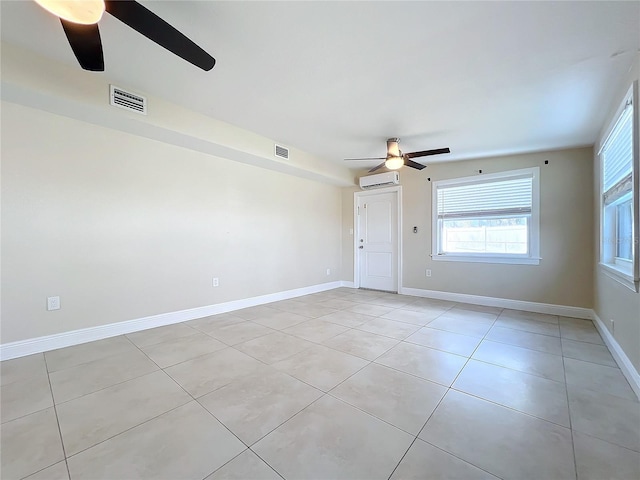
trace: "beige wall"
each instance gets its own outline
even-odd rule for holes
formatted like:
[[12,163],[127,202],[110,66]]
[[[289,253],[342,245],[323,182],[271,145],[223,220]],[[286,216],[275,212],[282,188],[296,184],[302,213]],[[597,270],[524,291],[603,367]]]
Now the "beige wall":
[[[2,343],[271,293],[340,279],[341,192],[339,187],[255,167],[4,101],[2,105]],[[61,295],[62,310],[46,312],[46,296]],[[218,288],[211,287],[214,276],[221,280]]]
[[361,190],[356,187],[346,187],[342,189],[342,280],[350,282],[354,281],[353,275],[354,271],[354,236],[355,232],[354,225],[354,193]]
[[[332,164],[290,146],[290,159],[275,158],[273,140],[174,105],[136,87],[45,58],[12,45],[2,44],[2,256],[2,317],[0,343],[4,343],[272,293],[339,280],[341,263],[341,186],[353,184],[353,176],[346,167]],[[146,117],[108,105],[110,82],[147,96],[149,107]],[[46,312],[46,296],[61,296],[62,310]],[[212,288],[212,277],[220,278],[220,287]]]
[[[594,250],[595,275],[594,310],[605,326],[613,336],[634,366],[636,371],[640,371],[640,293],[635,292],[604,274],[599,266],[600,236],[599,229],[601,213],[600,208],[599,188],[600,176],[600,164],[598,156],[594,154],[594,182],[593,187],[594,199],[595,235],[596,248]],[[612,120],[619,105],[633,81],[640,79],[640,55],[636,55],[635,62],[628,76],[613,97],[608,117],[604,125],[597,145],[601,142],[604,133]],[[633,99],[636,103],[636,120],[638,117],[638,99]],[[615,329],[611,328],[610,320],[615,320]]]
[[[593,183],[592,162],[592,148],[575,149],[445,163],[433,163],[421,171],[405,168],[400,173],[403,190],[403,287],[468,294],[588,308],[592,307],[593,281],[593,218],[592,214],[593,192],[589,186]],[[431,261],[431,184],[427,179],[433,181],[474,175],[480,169],[485,173],[492,173],[540,165],[541,179],[541,228],[540,247],[542,260],[539,265],[512,265]],[[348,267],[353,264],[353,243],[348,250],[346,239],[343,244],[343,262],[346,279],[354,279]],[[352,204],[353,188],[343,188],[343,201]],[[350,221],[343,222],[343,230],[353,227],[352,216]],[[424,273],[427,268],[432,270],[432,277],[427,278]],[[413,226],[418,226],[418,234],[413,233]]]
[[[274,140],[184,108],[157,97],[146,91],[144,85],[127,84],[109,78],[106,73],[97,74],[80,70],[76,64],[64,65],[15,46],[3,43],[1,60],[2,100],[32,107],[85,122],[183,147],[208,154],[301,177],[342,186],[353,185],[353,175],[345,166],[332,163],[290,146],[290,157],[285,160],[274,156]],[[123,88],[147,97],[148,114],[144,115],[109,106],[109,85],[114,83]]]

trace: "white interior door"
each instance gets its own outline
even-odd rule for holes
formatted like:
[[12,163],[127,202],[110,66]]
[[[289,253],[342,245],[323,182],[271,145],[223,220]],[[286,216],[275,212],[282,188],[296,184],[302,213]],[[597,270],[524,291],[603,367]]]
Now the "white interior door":
[[359,287],[364,288],[396,292],[398,288],[398,191],[382,193],[358,195],[357,206],[357,222],[356,255],[358,255],[359,279]]

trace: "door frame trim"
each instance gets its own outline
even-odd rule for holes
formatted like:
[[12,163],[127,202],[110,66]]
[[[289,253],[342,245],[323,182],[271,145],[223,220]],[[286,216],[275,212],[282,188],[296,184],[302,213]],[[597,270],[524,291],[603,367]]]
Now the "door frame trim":
[[397,231],[397,272],[396,291],[400,294],[402,287],[402,253],[403,249],[402,234],[402,185],[389,187],[354,192],[353,222],[354,226],[353,251],[354,261],[354,288],[360,288],[360,258],[357,252],[358,248],[359,229],[358,214],[358,200],[362,197],[374,196],[379,194],[392,193],[396,193],[397,205],[397,223],[396,227]]

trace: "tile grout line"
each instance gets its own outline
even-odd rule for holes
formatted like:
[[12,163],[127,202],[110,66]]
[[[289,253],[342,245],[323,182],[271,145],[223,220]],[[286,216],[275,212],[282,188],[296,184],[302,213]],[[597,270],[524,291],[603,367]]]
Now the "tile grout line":
[[469,363],[475,353],[486,338],[486,337],[495,324],[500,314],[498,314],[487,331],[478,343],[467,359],[467,360],[453,380],[449,386],[449,390],[451,390],[454,384],[457,380],[462,372]]
[[[485,469],[479,466],[472,463],[468,460],[466,460],[453,453],[446,450],[426,440],[419,438],[416,439],[422,441],[435,448],[461,461],[473,466],[478,469],[500,480],[503,480],[503,478],[494,473],[492,473]],[[459,479],[462,480],[464,479]]]
[[413,446],[418,440],[418,436],[416,434],[413,439],[404,453],[400,458],[396,464],[388,477],[388,480],[391,480],[391,478],[406,456]]
[[[258,455],[255,451],[251,450],[251,446],[246,444],[243,440],[238,437],[226,424],[218,418],[210,411],[200,403],[199,399],[216,391],[232,383],[231,381],[227,384],[219,387],[196,398],[192,395],[181,385],[164,369],[160,367],[162,371],[174,381],[185,393],[191,397],[193,401],[197,402],[203,409],[217,421],[228,431],[244,445],[245,445],[246,449],[239,453],[236,457],[243,453],[244,451],[249,450],[255,454],[277,474],[283,478],[277,470],[276,470],[267,462]],[[274,368],[274,371],[277,371],[305,384],[314,389],[323,393],[315,400],[295,414],[284,421],[251,444],[254,445],[263,438],[287,422],[310,406],[317,401],[325,396],[327,393],[307,383],[292,376],[285,372],[275,369],[272,365],[265,362],[259,359],[254,358],[231,345],[227,348],[231,348],[238,352],[248,356],[268,367]],[[214,473],[232,460],[232,458],[222,466],[207,475],[208,476]],[[292,355],[293,356],[303,352],[302,351]],[[245,377],[251,375],[248,374],[243,376]],[[304,351],[312,347],[307,347]],[[259,324],[250,320],[253,323]],[[216,353],[215,351],[210,353]]]
[[190,399],[189,401],[171,408],[168,410],[152,417],[137,424],[129,427],[124,430],[113,435],[85,448],[74,453],[65,458],[70,459],[98,446],[106,442],[122,435],[134,429],[152,421],[164,415],[174,411],[186,405],[192,401]]
[[[472,356],[480,345],[488,333],[490,328],[485,335],[480,341],[463,366],[458,373],[455,378],[447,388],[447,390],[429,416],[421,428],[411,446],[417,441],[420,440],[452,456],[489,474],[498,478],[498,476],[470,462],[459,457],[453,453],[445,450],[425,440],[420,439],[419,436],[444,400],[448,393],[452,390],[457,391],[453,387],[453,385],[457,379],[471,359]],[[394,473],[408,452],[408,450],[398,463],[394,469]],[[492,325],[493,326],[500,314],[498,314]]]
[[326,394],[334,399],[347,405],[358,410],[364,414],[368,416],[372,417],[379,421],[384,423],[412,437],[416,437],[420,433],[416,434],[412,433],[399,426],[394,424],[389,421],[384,419],[373,413],[369,412],[358,406],[353,404],[348,401],[341,398],[327,391]]
[[451,387],[450,390],[454,390],[452,391],[475,398],[482,401],[517,413],[531,418],[532,419],[537,420],[556,426],[569,430],[570,430],[570,427],[542,418],[527,412],[522,411],[510,406],[502,404],[497,402],[480,396],[476,394],[471,393]]
[[[340,385],[345,382],[365,368],[375,362],[365,359],[368,363],[350,375],[342,381],[337,384],[327,391],[325,391],[308,383],[289,374],[276,369],[276,370],[280,372],[288,375],[296,380],[301,382],[323,393],[315,400],[295,414],[284,421],[261,437],[249,446],[249,449],[254,453],[260,458],[279,474],[274,468],[254,451],[254,450],[250,448],[271,433],[295,417],[300,414],[305,410],[312,406],[315,403],[325,397],[328,396],[359,410],[365,414],[377,419],[382,422],[387,424],[392,427],[404,432],[410,435],[416,437],[414,435],[380,418],[353,405],[341,399],[336,397],[329,392],[336,388]],[[333,349],[331,350],[337,351],[344,354],[350,355],[350,354]],[[343,333],[350,330],[354,330],[357,328],[350,328]],[[323,346],[327,348],[332,348],[325,345],[317,344]],[[302,352],[298,352],[292,356],[298,355],[297,354]],[[353,356],[361,359],[363,357],[358,357],[354,355]],[[380,316],[372,318],[380,318]],[[403,340],[399,340],[398,343],[399,343]],[[385,352],[379,356],[387,353]],[[303,353],[305,351],[307,350],[303,350]],[[415,378],[420,378],[419,376]],[[356,313],[358,312],[353,312]],[[298,338],[300,337],[295,337]],[[290,358],[292,357],[287,357]]]
[[289,375],[284,372],[279,372],[289,376],[295,380],[299,381],[312,388],[322,393],[315,399],[310,403],[294,414],[260,437],[249,445],[246,445],[249,449],[264,438],[277,429],[318,401],[328,394],[328,393],[303,381]]
[[[217,421],[244,445],[248,447],[243,441],[232,432],[229,428],[207,409],[189,392],[179,383],[163,368],[158,365],[161,371],[173,382],[185,393],[192,399],[189,401],[194,401]],[[140,349],[149,359],[151,361],[157,364],[154,360],[149,357],[145,352]],[[182,407],[190,402],[181,405],[176,408]],[[148,420],[136,426],[136,427],[145,423],[151,419]],[[163,414],[176,409],[174,408],[162,414]],[[172,365],[165,368],[173,367],[175,365]],[[158,418],[160,415],[157,416],[153,418]],[[226,348],[234,348],[229,346]],[[209,353],[217,353],[215,351]],[[220,349],[216,351],[221,351]],[[197,356],[193,358],[198,358]],[[123,433],[125,432],[120,432]]]
[[[226,384],[219,387],[196,398],[185,390],[186,393],[190,395],[193,399],[195,401],[211,415],[242,443],[249,449],[256,443],[273,431],[285,423],[312,404],[324,396],[327,393],[285,372],[276,369],[270,365],[256,359],[257,361],[262,362],[264,366],[269,367],[274,369],[274,371],[285,375],[310,387],[322,393],[319,397],[291,417],[284,421],[276,427],[268,432],[250,445],[246,443],[235,434],[223,421],[218,418],[203,405],[199,400],[205,396],[209,395],[223,388],[240,379],[251,376],[253,373],[246,374],[233,380]],[[172,377],[171,377],[174,382],[179,383]],[[177,384],[184,389],[181,385]]]
[[[473,358],[473,355],[484,341],[490,330],[489,330],[478,344],[465,363],[454,380],[448,388],[457,392],[474,397],[492,404],[503,407],[539,420],[541,420],[565,428],[564,426],[522,411],[509,406],[505,405],[499,403],[465,391],[459,390],[453,386],[464,369],[469,363],[470,360],[472,360],[506,369],[523,374],[551,381],[557,383],[565,385],[565,391],[566,389],[566,379],[565,383],[530,373],[517,370],[497,364]],[[564,373],[564,363],[563,365],[563,375]]]
[[275,468],[255,451],[252,447],[254,446],[267,436],[279,428],[286,423],[292,420],[303,412],[326,396],[328,394],[324,391],[323,394],[313,401],[308,405],[284,421],[254,442],[247,448],[252,452],[280,476],[284,479],[284,475],[280,474]]
[[[466,366],[471,358],[471,357],[480,344],[481,344],[482,340],[481,340],[476,347],[472,353],[467,359],[467,360],[454,379],[449,386],[446,386],[447,389],[444,394],[440,399],[437,404],[420,429],[414,439],[414,440],[400,460],[398,462],[389,477],[390,480],[392,475],[397,469],[407,454],[410,449],[415,443],[415,442],[419,440],[419,436],[422,432],[441,404],[446,396],[452,389],[452,387],[455,382],[460,374]],[[456,456],[451,453],[441,449],[447,453],[471,465],[473,464]],[[496,315],[496,320],[498,317]],[[480,468],[475,465],[475,467]],[[495,324],[495,319],[494,322]],[[486,472],[489,473],[491,472]]]
[[275,468],[262,457],[250,447],[247,449],[255,455],[270,468],[281,478],[284,480],[286,480],[284,476],[285,475],[280,474]]
[[[355,408],[363,413],[379,420],[388,425],[406,433],[409,435],[415,437],[394,468],[390,475],[389,480],[393,474],[400,464],[410,449],[419,438],[419,435],[422,431],[428,422],[444,399],[448,392],[452,390],[453,387],[440,384],[437,382],[420,377],[416,375],[411,374],[385,365],[376,363],[376,365],[382,366],[384,368],[389,368],[400,373],[402,373],[413,376],[415,378],[442,386],[447,389],[438,402],[430,414],[416,434],[411,433],[396,425],[395,425],[388,421],[379,417],[376,415],[361,408],[356,405],[354,405],[347,401],[335,396],[331,391],[343,384],[360,371],[376,362],[373,360],[349,377],[343,381],[338,384],[329,391],[326,394],[337,400],[345,403]],[[465,460],[459,459],[471,465],[484,471],[486,471],[477,466]],[[470,357],[467,357],[467,361],[464,366],[460,370],[460,371],[456,377],[460,374],[470,359]],[[431,319],[429,322],[419,327],[424,328],[430,322],[435,319]],[[406,338],[397,342],[399,343],[406,342]],[[459,458],[449,452],[443,451],[457,458]],[[496,318],[492,324],[497,320],[498,314]],[[378,358],[384,354],[384,353],[377,357]],[[452,353],[450,352],[443,352],[446,353]],[[481,340],[478,345],[481,343],[482,339]],[[454,379],[451,385],[453,385]],[[383,318],[379,316],[378,318]],[[425,348],[430,348],[429,346]]]
[[153,371],[144,373],[140,375],[121,381],[116,382],[105,387],[89,392],[83,394],[73,398],[60,402],[55,402],[55,398],[54,401],[55,405],[64,405],[68,403],[85,397],[93,394],[101,392],[115,386],[117,386],[127,382],[139,379],[145,376],[150,375],[158,371],[163,370],[159,368]]
[[578,469],[575,448],[574,434],[572,422],[571,407],[569,397],[569,389],[566,376],[565,360],[563,347],[561,341],[562,364],[563,366],[563,371],[565,382],[565,391],[567,403],[567,408],[569,420],[569,431],[571,439],[571,443],[573,456],[573,460],[575,476],[576,480],[578,480]]
[[49,374],[47,361],[45,353],[42,353],[46,371],[47,371],[47,376],[54,412],[56,418],[56,422],[58,427],[58,431],[63,455],[68,477],[71,478],[68,462],[68,458],[66,452],[66,450],[61,430],[56,404],[51,384],[51,380]]
[[225,425],[203,406],[181,385],[170,375],[152,359],[139,347],[130,339],[126,338],[152,362],[158,366],[159,370],[150,373],[155,373],[160,370],[163,373],[185,393],[192,399],[189,401],[172,408],[153,417],[148,419],[107,438],[71,455],[72,457],[90,449],[98,445],[123,434],[131,430],[158,418],[161,416],[166,414],[186,405],[192,401],[195,401],[199,405],[235,437],[243,444],[246,446],[234,433],[230,431],[226,425]]
[[214,474],[239,457],[246,452],[250,452],[255,455],[259,458],[275,473],[284,480],[284,477],[278,472],[269,464],[260,457],[248,447],[247,448],[232,458],[216,469],[205,476],[200,480],[204,480]]
[[201,480],[206,480],[206,478],[212,475],[216,472],[221,469],[247,451],[248,448],[247,448],[233,457],[223,464],[216,469],[202,477]]
[[[126,380],[118,381],[109,385],[87,393],[78,396],[62,402],[55,402],[55,396],[53,399],[55,405],[63,405],[72,401],[74,401],[92,394],[97,393],[118,385],[150,375],[159,371],[163,371],[164,373],[165,368],[169,368],[175,365],[178,365],[185,362],[178,363],[164,368],[159,366],[156,362],[147,355],[140,347],[127,338],[128,341],[141,353],[151,362],[158,368],[153,371],[144,373],[127,379]],[[90,362],[79,364],[69,368],[74,368],[103,360],[110,357],[114,357],[120,354],[114,354]],[[59,371],[63,371],[68,369],[63,369],[50,373],[55,373]],[[208,354],[223,350],[223,349],[210,352]],[[175,382],[175,381],[171,376],[167,374],[171,379]],[[193,358],[199,358],[198,356]],[[127,335],[122,335],[125,337]]]

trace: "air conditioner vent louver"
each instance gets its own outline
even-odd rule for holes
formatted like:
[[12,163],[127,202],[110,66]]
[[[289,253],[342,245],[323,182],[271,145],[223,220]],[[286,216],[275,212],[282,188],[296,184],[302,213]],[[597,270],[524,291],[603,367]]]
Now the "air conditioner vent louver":
[[289,159],[289,149],[285,147],[276,144],[275,147],[275,156],[281,158],[285,159]]
[[116,86],[110,85],[110,104],[113,106],[119,107],[133,112],[146,115],[147,113],[147,102],[145,97],[128,92]]

